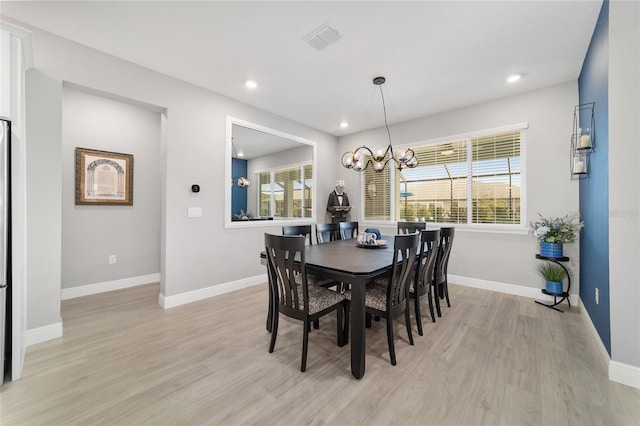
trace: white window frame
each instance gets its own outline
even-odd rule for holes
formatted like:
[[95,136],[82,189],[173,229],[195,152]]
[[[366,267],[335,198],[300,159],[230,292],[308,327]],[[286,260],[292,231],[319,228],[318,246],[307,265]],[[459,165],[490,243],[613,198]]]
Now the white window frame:
[[[528,234],[527,199],[527,168],[526,131],[529,127],[528,121],[514,124],[443,137],[420,141],[409,144],[394,145],[394,148],[414,148],[418,146],[424,146],[440,144],[463,139],[467,140],[467,159],[470,158],[472,147],[471,140],[496,134],[520,131],[520,177],[521,181],[520,196],[520,224],[489,224],[471,223],[472,209],[467,209],[467,223],[435,222],[427,222],[428,226],[450,226],[454,225],[457,229],[481,232]],[[390,193],[390,220],[365,220],[365,200],[364,173],[360,173],[361,201],[362,208],[360,215],[360,221],[369,225],[390,226],[395,226],[398,220],[395,216],[396,204],[400,199],[396,196],[395,185],[391,184],[395,179],[396,170],[393,166],[392,160],[387,166],[392,168],[389,171]],[[467,199],[472,201],[472,162],[467,160],[469,169],[467,184]]]

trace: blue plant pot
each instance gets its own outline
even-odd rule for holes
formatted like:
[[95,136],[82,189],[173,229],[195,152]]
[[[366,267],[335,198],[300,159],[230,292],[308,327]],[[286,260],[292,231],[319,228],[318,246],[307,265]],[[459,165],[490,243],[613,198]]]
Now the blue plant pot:
[[546,290],[548,293],[555,294],[562,294],[563,292],[563,284],[562,282],[558,282],[546,281]]
[[563,245],[564,244],[560,243],[540,242],[540,255],[544,257],[555,258],[559,258],[563,257]]

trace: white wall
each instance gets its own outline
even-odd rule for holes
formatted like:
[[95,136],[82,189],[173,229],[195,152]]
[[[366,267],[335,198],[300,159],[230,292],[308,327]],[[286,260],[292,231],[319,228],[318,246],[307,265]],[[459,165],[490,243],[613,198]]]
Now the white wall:
[[[62,289],[155,274],[160,275],[160,195],[161,191],[160,168],[161,116],[157,111],[87,93],[65,84],[63,91],[62,209],[63,215],[62,230]],[[133,193],[133,206],[109,206],[75,205],[75,147],[132,154],[134,158]],[[117,264],[108,264],[108,257],[111,253],[117,256]]]
[[0,56],[2,64],[0,70],[0,115],[12,119],[11,161],[12,221],[12,284],[11,298],[12,310],[12,345],[11,376],[14,381],[21,377],[26,345],[25,331],[26,327],[26,259],[27,255],[26,172],[26,167],[25,90],[25,70],[31,63],[30,49],[24,47],[30,45],[30,32],[4,22],[0,21],[1,32],[1,43]]
[[[80,86],[150,105],[166,111],[161,125],[160,172],[162,185],[159,209],[161,217],[160,255],[161,259],[161,299],[196,294],[195,298],[212,293],[211,289],[265,274],[264,266],[259,263],[258,254],[263,248],[264,232],[281,233],[280,227],[224,229],[224,188],[228,183],[224,166],[226,121],[228,115],[317,142],[317,182],[319,194],[330,193],[337,169],[336,138],[321,132],[149,70],[30,27],[33,32],[34,71],[46,77],[58,89],[45,91],[34,90],[32,102],[59,106],[52,111],[59,110],[63,102],[62,91],[63,82]],[[32,169],[36,180],[55,180],[47,197],[62,199],[61,181],[62,143],[58,138],[30,139],[34,150],[45,149],[57,143],[57,154],[47,157],[52,169],[59,172],[53,177],[43,168]],[[27,313],[30,323],[43,312],[59,310],[60,276],[45,283],[46,291],[29,293],[29,308]],[[34,219],[46,220],[51,233],[61,233],[61,218],[49,217],[48,209],[31,209],[29,213]],[[51,115],[44,124],[32,119],[28,122],[35,132],[49,132],[43,125],[61,128],[61,115]],[[61,264],[59,241],[46,262]],[[202,207],[203,217],[187,218],[187,207]],[[37,274],[38,265],[36,261],[28,263],[28,272]],[[190,188],[195,182],[201,186],[201,193],[192,194]],[[35,233],[30,244],[36,246],[42,242]],[[60,320],[53,315],[48,315],[49,324]],[[126,257],[118,256],[118,262],[131,262]],[[324,202],[315,211],[324,213]],[[136,201],[145,194],[136,194]],[[50,293],[57,297],[45,297]]]
[[62,115],[61,101],[62,87],[51,77],[36,69],[31,69],[26,72],[26,154],[27,174],[26,178],[27,232],[27,294],[27,330],[48,327],[55,327],[59,329],[54,335],[59,335],[61,331],[60,298],[61,276],[61,229],[62,213],[61,209],[62,147],[61,137]]
[[11,71],[11,36],[8,31],[2,30],[0,33],[0,100],[0,117],[4,117],[7,118],[12,116],[11,105],[11,77],[10,79]]
[[[577,81],[567,83],[466,108],[391,126],[390,131],[394,145],[417,145],[425,141],[525,122],[530,123],[526,134],[527,204],[525,213],[526,223],[537,218],[538,212],[546,216],[558,216],[578,211],[578,182],[570,180],[569,162],[570,136],[572,131],[573,109],[578,100]],[[535,258],[538,248],[537,240],[528,235],[525,228],[516,233],[479,232],[458,226],[448,273],[463,278],[463,282],[497,289],[503,284],[529,287],[535,289],[542,288],[544,283],[537,273],[538,262]],[[345,152],[363,144],[374,145],[376,140],[384,140],[383,128],[372,131],[343,137],[339,142],[339,152]],[[360,174],[341,167],[340,178],[346,181],[355,217],[361,217],[361,208]],[[568,265],[575,274],[571,294],[578,295],[579,267],[578,244],[566,244],[564,253],[572,259]],[[395,230],[395,224],[388,228],[390,233]]]
[[633,375],[628,367],[623,368],[622,374],[611,378],[640,388],[640,288],[638,284],[640,273],[640,195],[637,175],[640,162],[640,106],[640,4],[636,2],[616,2],[609,2],[609,200],[610,296],[611,357],[613,361],[637,367]]

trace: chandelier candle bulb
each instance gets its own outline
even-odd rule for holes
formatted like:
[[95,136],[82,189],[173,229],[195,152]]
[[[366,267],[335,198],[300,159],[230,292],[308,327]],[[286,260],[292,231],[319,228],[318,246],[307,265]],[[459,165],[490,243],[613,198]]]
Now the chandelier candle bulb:
[[342,162],[345,167],[349,166],[349,167],[353,166],[354,161],[353,158],[353,153],[349,152],[348,152],[343,155]]
[[381,161],[384,157],[386,154],[386,149],[384,148],[379,147],[374,150],[374,154],[373,156],[375,161]]

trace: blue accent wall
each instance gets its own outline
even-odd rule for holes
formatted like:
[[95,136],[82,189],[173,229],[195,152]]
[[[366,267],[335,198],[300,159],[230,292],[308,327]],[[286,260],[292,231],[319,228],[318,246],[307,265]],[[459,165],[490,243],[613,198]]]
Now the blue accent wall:
[[[231,194],[232,198],[231,203],[232,205],[231,214],[238,214],[240,210],[247,211],[247,189],[237,187],[237,185],[233,185]],[[247,177],[247,160],[232,158],[232,178],[241,177]]]
[[[591,154],[589,178],[580,181],[579,193],[580,199],[580,212],[585,223],[580,240],[580,297],[607,351],[611,354],[610,316],[609,265],[609,234],[608,199],[609,195],[608,160],[608,107],[609,9],[609,2],[605,0],[603,4],[581,72],[578,82],[579,86],[579,104],[595,102],[595,151]],[[580,127],[589,127],[590,117],[582,116],[580,120]],[[594,303],[596,287],[599,292],[599,304]]]

